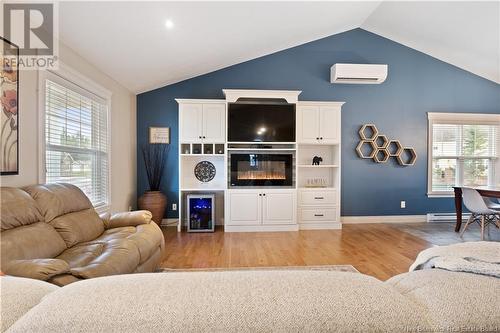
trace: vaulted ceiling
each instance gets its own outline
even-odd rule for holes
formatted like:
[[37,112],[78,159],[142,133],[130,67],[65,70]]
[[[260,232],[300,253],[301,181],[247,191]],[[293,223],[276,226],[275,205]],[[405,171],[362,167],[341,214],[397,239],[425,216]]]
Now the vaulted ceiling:
[[[402,2],[360,1],[344,2],[143,2],[68,2],[60,2],[59,11],[61,41],[134,93],[139,93],[206,73],[324,37],[360,27],[435,57],[500,84],[500,5],[498,1],[482,2]],[[173,26],[169,29],[165,24],[168,19]]]

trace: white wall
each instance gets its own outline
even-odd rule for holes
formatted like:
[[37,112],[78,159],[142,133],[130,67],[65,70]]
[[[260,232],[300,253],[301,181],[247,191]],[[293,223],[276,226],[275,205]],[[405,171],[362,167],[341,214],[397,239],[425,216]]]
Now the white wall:
[[[136,100],[135,95],[95,67],[66,46],[59,43],[59,59],[66,65],[108,90],[112,93],[111,110],[111,212],[127,210],[129,206],[135,207],[136,203]],[[39,182],[38,168],[39,164],[38,151],[39,144],[38,139],[38,71],[19,71],[19,140],[20,144],[19,151],[19,175],[7,176],[0,176],[0,185],[17,187],[34,184]]]

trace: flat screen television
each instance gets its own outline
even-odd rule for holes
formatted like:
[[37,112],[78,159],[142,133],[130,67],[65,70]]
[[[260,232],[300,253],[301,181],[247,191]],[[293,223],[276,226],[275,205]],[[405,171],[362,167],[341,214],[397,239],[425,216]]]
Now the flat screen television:
[[295,104],[280,103],[235,102],[237,103],[229,103],[228,108],[228,142],[295,142],[296,122],[296,116]]

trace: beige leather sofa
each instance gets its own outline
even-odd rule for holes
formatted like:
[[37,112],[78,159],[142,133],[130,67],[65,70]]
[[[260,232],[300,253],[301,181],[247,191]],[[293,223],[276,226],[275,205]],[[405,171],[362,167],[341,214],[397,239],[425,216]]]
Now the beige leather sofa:
[[164,246],[163,234],[158,226],[151,221],[151,213],[147,211],[138,211],[99,216],[88,199],[80,189],[71,184],[53,184],[28,186],[22,189],[1,187],[1,231],[0,235],[1,261],[1,270],[8,275],[44,280],[60,286],[83,279],[119,274],[154,271],[160,263]]

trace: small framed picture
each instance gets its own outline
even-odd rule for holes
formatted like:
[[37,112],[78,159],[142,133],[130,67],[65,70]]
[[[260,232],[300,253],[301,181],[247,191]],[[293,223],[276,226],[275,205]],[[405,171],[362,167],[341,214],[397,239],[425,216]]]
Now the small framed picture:
[[150,127],[149,130],[149,143],[152,144],[169,144],[170,142],[170,138],[169,136],[170,132],[170,128],[168,127]]

